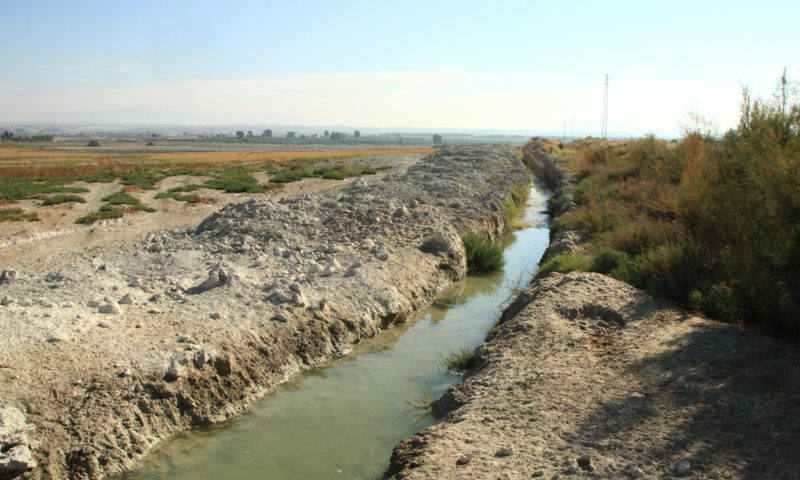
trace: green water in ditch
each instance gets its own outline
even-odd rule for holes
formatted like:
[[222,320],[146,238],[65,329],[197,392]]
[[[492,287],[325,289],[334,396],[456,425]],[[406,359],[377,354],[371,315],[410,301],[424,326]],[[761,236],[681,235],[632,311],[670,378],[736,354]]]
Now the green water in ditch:
[[460,379],[441,368],[443,356],[461,346],[475,347],[483,341],[488,330],[498,319],[502,309],[518,288],[528,284],[548,241],[547,219],[543,212],[548,193],[542,184],[534,184],[523,221],[531,225],[506,236],[505,271],[487,275],[467,277],[442,293],[460,296],[459,303],[451,307],[435,305],[418,313],[409,320],[357,345],[349,355],[306,373],[285,384],[248,411],[225,423],[196,429],[177,435],[155,449],[133,470],[121,476],[120,480],[159,479],[181,480],[214,479],[375,479],[380,477],[388,464],[395,443],[436,422],[429,411],[416,409],[408,404],[422,400],[427,392],[438,396]]

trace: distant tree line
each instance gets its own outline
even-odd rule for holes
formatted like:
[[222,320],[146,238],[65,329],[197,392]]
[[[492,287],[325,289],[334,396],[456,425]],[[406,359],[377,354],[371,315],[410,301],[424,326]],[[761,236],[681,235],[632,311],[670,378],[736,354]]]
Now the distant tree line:
[[5,141],[13,141],[36,142],[49,142],[53,141],[54,137],[53,135],[46,135],[42,134],[38,135],[15,135],[11,131],[5,130],[0,138],[0,140]]

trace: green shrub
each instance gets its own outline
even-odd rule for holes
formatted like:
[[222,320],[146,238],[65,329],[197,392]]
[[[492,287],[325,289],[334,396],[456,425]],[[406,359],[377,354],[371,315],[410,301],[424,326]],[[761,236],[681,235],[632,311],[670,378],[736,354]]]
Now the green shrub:
[[299,172],[294,171],[290,170],[281,170],[270,179],[270,182],[275,183],[289,183],[302,180],[305,177]]
[[128,205],[135,206],[141,204],[140,200],[127,193],[121,192],[116,192],[101,199],[108,202],[112,205]]
[[14,207],[9,208],[0,208],[0,222],[9,221],[38,221],[40,220],[35,213],[26,213],[22,208]]
[[120,210],[109,205],[103,205],[98,211],[79,218],[74,222],[78,224],[91,224],[99,220],[118,218],[123,217],[123,212]]
[[38,198],[42,201],[41,206],[55,205],[69,202],[86,203],[85,199],[79,196],[72,194],[56,194],[58,195],[45,196],[41,196]]
[[121,178],[121,184],[126,185],[135,186],[145,190],[151,190],[155,189],[155,184],[167,176],[163,173],[159,172],[134,172],[132,173],[123,174]]
[[224,176],[210,180],[204,184],[205,187],[213,189],[222,190],[228,193],[263,193],[266,189],[264,186],[259,184],[255,178],[246,173],[232,176]]
[[503,251],[502,246],[495,244],[488,238],[481,234],[473,232],[468,232],[461,237],[466,251],[468,272],[472,274],[479,274],[492,271],[500,271],[504,266]]
[[590,260],[582,254],[571,252],[559,254],[553,257],[539,267],[538,272],[540,274],[546,274],[554,271],[564,273],[575,271],[588,271],[591,266]]

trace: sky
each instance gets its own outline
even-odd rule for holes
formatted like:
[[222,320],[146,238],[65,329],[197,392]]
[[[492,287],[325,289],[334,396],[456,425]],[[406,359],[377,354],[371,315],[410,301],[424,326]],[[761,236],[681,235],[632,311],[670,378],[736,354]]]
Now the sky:
[[689,112],[708,118],[722,131],[736,124],[743,85],[762,98],[770,95],[784,66],[792,78],[800,78],[799,30],[800,1],[604,1],[379,1],[135,1],[0,0],[0,122],[28,122],[56,118],[65,112],[143,110],[151,113],[152,123],[163,123],[168,111],[196,124],[323,125],[472,129],[538,133],[601,134],[605,74],[609,75],[608,135],[678,137]]

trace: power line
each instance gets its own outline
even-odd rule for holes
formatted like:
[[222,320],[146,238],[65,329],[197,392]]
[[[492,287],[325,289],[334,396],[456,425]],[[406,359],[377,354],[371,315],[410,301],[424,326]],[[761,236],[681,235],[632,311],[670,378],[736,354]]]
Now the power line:
[[608,133],[607,129],[608,119],[608,92],[609,78],[608,74],[604,74],[605,76],[604,97],[603,110],[602,123],[601,134],[601,138],[606,139]]

